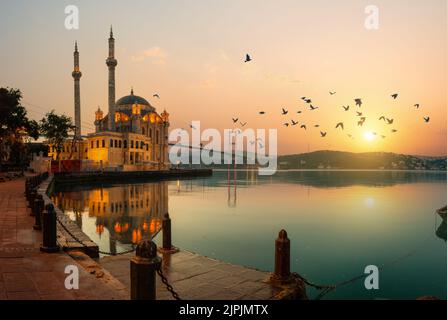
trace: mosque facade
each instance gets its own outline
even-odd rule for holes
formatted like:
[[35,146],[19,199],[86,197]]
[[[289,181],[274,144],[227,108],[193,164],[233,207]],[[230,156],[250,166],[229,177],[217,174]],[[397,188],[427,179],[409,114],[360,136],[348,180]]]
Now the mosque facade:
[[[115,56],[115,39],[111,28],[108,41],[109,47],[106,62],[108,69],[108,111],[106,115],[100,107],[96,110],[94,119],[95,132],[83,136],[81,129],[81,92],[80,80],[82,76],[80,69],[78,47],[76,42],[74,53],[74,68],[72,75],[74,82],[74,99],[75,131],[74,138],[66,141],[59,156],[59,160],[82,160],[82,169],[99,169],[117,171],[163,170],[170,169],[168,153],[169,114],[164,110],[160,115],[155,108],[144,98],[135,94],[132,88],[130,94],[119,99],[115,100],[115,72],[118,62]],[[56,160],[56,154],[54,146],[50,146],[49,156]]]

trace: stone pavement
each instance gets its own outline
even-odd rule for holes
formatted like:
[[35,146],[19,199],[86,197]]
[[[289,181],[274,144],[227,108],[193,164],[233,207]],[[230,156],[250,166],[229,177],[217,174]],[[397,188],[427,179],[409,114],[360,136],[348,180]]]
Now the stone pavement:
[[[163,254],[163,272],[182,300],[257,300],[286,299],[295,294],[301,294],[297,299],[305,299],[305,291],[303,283],[300,290],[291,289],[295,292],[290,292],[290,287],[279,287],[266,282],[269,277],[270,273],[235,265],[233,265],[185,251],[181,251],[175,254]],[[105,257],[100,260],[100,264],[122,283],[130,288],[130,261],[132,254],[121,256]],[[157,300],[169,300],[173,299],[157,275]]]
[[[42,238],[41,232],[33,231],[34,218],[29,216],[30,210],[26,206],[24,195],[24,178],[0,183],[0,300],[22,300],[26,299],[37,300],[43,299],[47,300],[60,299],[66,300],[79,299],[129,299],[128,289],[118,281],[96,266],[90,265],[93,260],[89,259],[90,266],[85,268],[79,258],[75,260],[63,252],[52,254],[41,253],[39,249]],[[69,265],[78,266],[80,278],[80,290],[67,290],[64,284],[66,276],[64,268]]]

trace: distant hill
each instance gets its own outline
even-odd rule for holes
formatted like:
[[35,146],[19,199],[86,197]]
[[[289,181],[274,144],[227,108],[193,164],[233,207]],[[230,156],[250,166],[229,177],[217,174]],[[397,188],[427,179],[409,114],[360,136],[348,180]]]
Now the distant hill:
[[333,151],[317,151],[315,152],[293,155],[280,156],[278,160],[278,165],[280,169],[381,169],[385,170],[389,169],[406,170],[447,170],[447,157],[435,157],[417,156],[389,153],[378,152],[366,153],[356,153]]
[[[292,155],[284,155],[278,157],[278,169],[330,169],[385,170],[447,170],[447,156],[441,157],[418,156],[379,152],[361,153],[356,153],[336,151],[318,151],[314,152]],[[219,169],[226,169],[229,165],[205,165],[181,165],[181,167],[193,168],[204,167]],[[245,168],[245,165],[238,165],[239,170]],[[247,163],[247,158],[244,154],[244,163]],[[223,155],[221,157],[223,164]]]

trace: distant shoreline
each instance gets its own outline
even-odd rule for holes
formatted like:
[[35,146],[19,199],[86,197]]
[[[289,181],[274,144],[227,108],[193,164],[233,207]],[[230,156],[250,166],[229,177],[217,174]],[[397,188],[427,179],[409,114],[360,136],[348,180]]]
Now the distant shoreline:
[[[400,172],[423,173],[447,173],[447,170],[423,170],[401,169],[277,169],[276,172]],[[232,166],[231,171],[236,171],[245,172],[248,170],[254,171],[258,169],[256,168],[234,169]],[[222,169],[210,169],[216,172],[227,172],[229,169]]]

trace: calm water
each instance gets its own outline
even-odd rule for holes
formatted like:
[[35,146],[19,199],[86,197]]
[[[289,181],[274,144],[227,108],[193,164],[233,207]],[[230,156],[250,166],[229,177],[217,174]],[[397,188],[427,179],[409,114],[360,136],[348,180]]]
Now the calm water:
[[[280,229],[285,228],[291,240],[292,252],[292,268],[315,283],[333,284],[361,275],[367,265],[386,265],[380,274],[380,291],[367,291],[361,281],[338,289],[323,298],[328,299],[360,298],[365,299],[412,299],[424,295],[435,295],[447,300],[447,222],[434,212],[447,204],[447,173],[399,172],[352,172],[294,171],[279,172],[273,177],[258,177],[256,173],[239,171],[235,180],[232,172],[229,182],[227,172],[215,172],[213,177],[204,179],[162,182],[142,184],[76,186],[60,187],[54,196],[58,203],[103,250],[117,252],[128,249],[137,241],[158,231],[163,213],[169,210],[172,220],[173,241],[176,246],[232,263],[250,266],[265,270],[273,270],[274,241]],[[315,297],[317,292],[309,290],[310,296]]]

